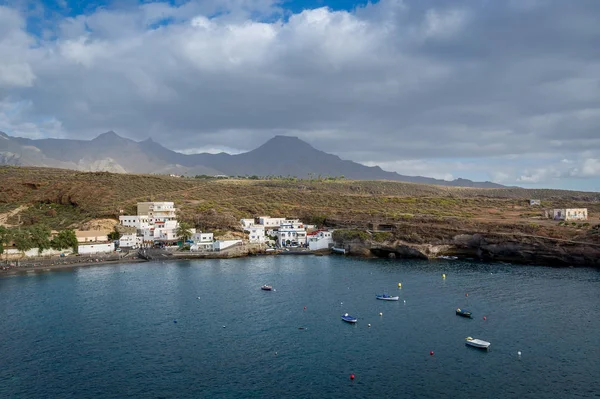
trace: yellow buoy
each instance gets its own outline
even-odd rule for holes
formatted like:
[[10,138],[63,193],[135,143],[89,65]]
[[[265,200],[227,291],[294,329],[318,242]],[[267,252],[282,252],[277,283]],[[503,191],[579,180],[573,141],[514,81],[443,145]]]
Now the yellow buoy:
[[442,274],[442,278],[445,279],[446,277],[446,275],[444,274]]
[[384,314],[381,312],[378,314],[381,316]]
[[402,284],[400,283],[398,283],[398,287],[401,288],[402,286]]

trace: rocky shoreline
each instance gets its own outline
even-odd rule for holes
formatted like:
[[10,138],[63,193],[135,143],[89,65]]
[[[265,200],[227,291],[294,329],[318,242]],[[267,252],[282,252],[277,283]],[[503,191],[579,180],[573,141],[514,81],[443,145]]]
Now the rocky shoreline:
[[[540,265],[558,267],[600,267],[600,245],[596,244],[571,242],[543,237],[508,237],[500,235],[475,233],[475,234],[458,234],[450,241],[431,243],[414,243],[398,240],[383,242],[377,242],[373,240],[348,240],[336,243],[336,247],[345,248],[346,256],[368,258],[409,259],[433,259],[444,256],[472,259],[490,262],[507,262],[528,265]],[[138,258],[98,259],[80,260],[73,262],[58,258],[51,263],[36,266],[8,267],[0,268],[0,276],[9,276],[33,274],[45,272],[62,271],[83,267],[137,263],[144,263],[148,260]],[[227,259],[254,256],[297,255],[328,255],[331,251],[304,251],[272,252],[259,251],[215,253],[203,253],[175,252],[159,261],[211,259]]]
[[430,243],[412,243],[400,240],[381,242],[376,242],[372,240],[349,240],[338,244],[351,256],[382,258],[411,259],[430,259],[442,256],[455,256],[461,258],[469,258],[492,262],[499,261],[519,264],[540,265],[559,267],[600,267],[600,245],[596,244],[561,240],[544,237],[528,236],[510,236],[495,234],[476,234],[459,234],[448,240]]

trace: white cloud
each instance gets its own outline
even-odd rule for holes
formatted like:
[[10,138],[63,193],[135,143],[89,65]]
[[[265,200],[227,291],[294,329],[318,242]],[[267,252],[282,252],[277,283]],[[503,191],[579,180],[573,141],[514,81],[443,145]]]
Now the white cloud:
[[[597,177],[595,161],[600,144],[600,57],[596,50],[600,29],[589,17],[600,13],[600,2],[496,2],[492,5],[462,0],[450,3],[434,0],[424,2],[385,0],[348,12],[317,8],[292,14],[280,9],[282,4],[271,0],[202,1],[192,1],[178,5],[156,2],[120,8],[113,7],[55,21],[52,33],[39,37],[27,33],[25,13],[0,5],[0,104],[0,130],[30,137],[59,136],[89,138],[111,129],[131,138],[143,139],[150,136],[167,147],[252,149],[275,134],[293,134],[341,157],[374,164],[406,174],[421,174],[444,178],[478,176],[505,182],[547,182],[572,176]],[[488,159],[463,168],[466,159]],[[561,163],[562,159],[577,160],[573,164]],[[500,165],[498,158],[511,160]]]

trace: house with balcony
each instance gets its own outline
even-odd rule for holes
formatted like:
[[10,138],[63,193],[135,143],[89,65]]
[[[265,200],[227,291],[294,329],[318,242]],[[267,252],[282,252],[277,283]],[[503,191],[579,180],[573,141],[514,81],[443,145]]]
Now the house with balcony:
[[192,243],[190,246],[190,251],[201,251],[212,250],[214,247],[214,237],[213,233],[196,232],[192,235],[191,239]]
[[282,247],[295,246],[305,246],[307,241],[307,235],[306,230],[302,224],[298,223],[292,223],[288,224],[282,224],[279,228],[276,233],[277,239],[278,244]]

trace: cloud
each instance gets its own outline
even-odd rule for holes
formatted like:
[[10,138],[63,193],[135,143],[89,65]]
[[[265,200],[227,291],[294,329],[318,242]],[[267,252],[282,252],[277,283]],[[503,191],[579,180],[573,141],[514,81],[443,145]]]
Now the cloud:
[[[475,177],[509,183],[542,184],[575,176],[587,179],[597,177],[600,117],[600,27],[594,17],[600,13],[600,1],[552,2],[537,0],[498,2],[483,1],[387,0],[346,11],[323,7],[294,13],[284,9],[285,3],[266,0],[231,0],[221,1],[158,2],[102,8],[66,17],[56,14],[42,24],[45,33],[32,33],[25,10],[0,6],[0,128],[6,132],[31,137],[51,136],[89,138],[109,129],[136,140],[151,137],[172,149],[209,148],[252,149],[276,134],[292,134],[339,156],[405,173],[442,177]],[[584,159],[571,166],[560,165],[561,159]],[[39,7],[34,11],[43,16],[50,12]]]

